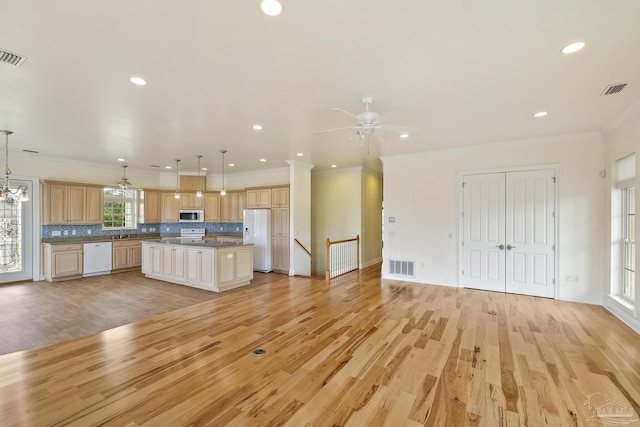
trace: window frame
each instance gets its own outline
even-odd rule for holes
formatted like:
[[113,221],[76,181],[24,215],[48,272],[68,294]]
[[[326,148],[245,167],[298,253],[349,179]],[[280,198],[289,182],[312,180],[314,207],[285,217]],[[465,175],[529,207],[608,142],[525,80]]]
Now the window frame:
[[[102,230],[133,230],[137,229],[137,223],[138,195],[136,189],[132,188],[124,190],[118,187],[104,187],[104,198],[103,211],[104,217],[102,225]],[[120,214],[120,212],[114,212],[114,203],[124,203],[122,215],[123,219],[121,225],[107,225],[108,218],[113,218],[113,214]],[[122,191],[122,195],[111,195]],[[115,220],[111,219],[111,223],[114,224]]]
[[621,227],[622,234],[621,257],[621,280],[620,297],[633,304],[635,303],[635,251],[636,247],[635,224],[635,214],[636,208],[635,199],[636,195],[635,186],[630,185],[622,188],[622,213],[621,218],[622,222]]

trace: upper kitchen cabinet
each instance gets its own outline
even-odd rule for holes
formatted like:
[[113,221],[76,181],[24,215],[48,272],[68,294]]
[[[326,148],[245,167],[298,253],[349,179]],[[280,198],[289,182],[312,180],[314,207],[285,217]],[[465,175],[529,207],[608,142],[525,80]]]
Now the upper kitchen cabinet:
[[272,196],[272,192],[271,188],[267,189],[257,189],[247,190],[246,195],[246,209],[267,208],[271,208]]
[[203,194],[204,206],[205,222],[220,222],[221,211],[220,206],[220,200],[221,196],[218,194]]
[[175,199],[175,192],[169,193],[162,193],[162,208],[161,221],[159,222],[166,223],[177,223],[179,218],[179,213],[180,199]]
[[289,207],[289,198],[290,196],[289,187],[282,187],[280,188],[273,188],[271,191],[272,195],[271,208],[280,208]]
[[245,192],[229,192],[224,196],[220,196],[220,222],[243,222],[243,211],[245,207]]
[[162,193],[158,191],[148,190],[140,190],[139,195],[139,207],[140,205],[139,214],[139,223],[160,223],[162,218]]
[[180,192],[181,197],[179,200],[179,209],[203,209],[204,203],[203,197],[197,197],[195,193],[184,193]]
[[54,182],[43,182],[43,224],[47,225],[86,224],[86,213],[87,209],[86,202],[87,186],[76,185],[68,183]]
[[86,187],[86,224],[103,224],[104,220],[104,189],[101,187]]

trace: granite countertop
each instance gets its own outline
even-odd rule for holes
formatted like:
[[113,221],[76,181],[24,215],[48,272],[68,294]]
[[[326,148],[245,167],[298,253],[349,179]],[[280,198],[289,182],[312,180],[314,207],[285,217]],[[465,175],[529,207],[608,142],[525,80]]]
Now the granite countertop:
[[153,243],[167,244],[172,245],[178,245],[191,246],[213,248],[225,247],[244,246],[253,246],[253,244],[249,244],[229,242],[220,242],[201,240],[195,240],[171,238],[170,239],[164,238],[158,241],[153,241]]
[[[150,233],[134,234],[125,233],[123,238],[116,237],[115,239],[112,235],[86,236],[61,237],[47,238],[40,239],[42,243],[57,244],[84,243],[97,242],[112,242],[132,240],[176,239],[179,235],[174,233],[170,234]],[[243,233],[211,233],[205,235],[205,238],[210,238],[218,236],[243,238]]]

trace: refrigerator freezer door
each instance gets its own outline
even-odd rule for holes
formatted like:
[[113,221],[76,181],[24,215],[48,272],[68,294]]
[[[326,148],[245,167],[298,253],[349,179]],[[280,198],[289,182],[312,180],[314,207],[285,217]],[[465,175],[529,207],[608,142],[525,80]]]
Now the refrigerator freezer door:
[[248,209],[243,211],[243,226],[244,230],[243,237],[243,244],[254,244],[254,271],[267,272],[272,271],[271,244],[271,213],[269,209]]

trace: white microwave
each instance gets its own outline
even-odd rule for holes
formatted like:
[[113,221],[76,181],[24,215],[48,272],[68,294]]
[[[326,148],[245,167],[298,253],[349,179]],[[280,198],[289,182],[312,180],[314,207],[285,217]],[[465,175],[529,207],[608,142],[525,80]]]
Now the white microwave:
[[179,222],[183,223],[187,223],[204,222],[204,210],[179,210]]

